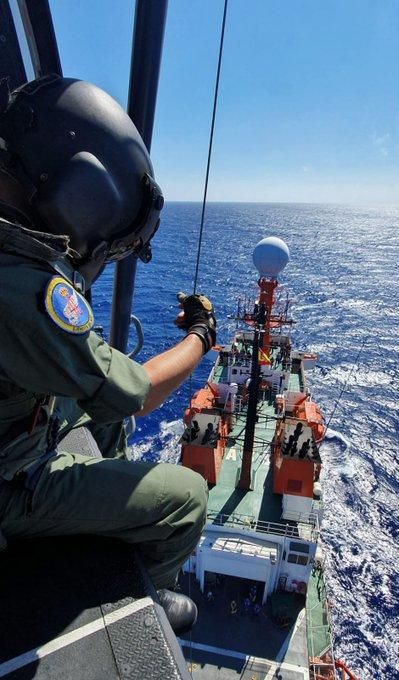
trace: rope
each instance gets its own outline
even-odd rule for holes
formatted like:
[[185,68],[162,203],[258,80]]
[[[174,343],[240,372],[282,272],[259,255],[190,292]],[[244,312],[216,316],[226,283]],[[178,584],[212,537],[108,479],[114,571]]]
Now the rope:
[[227,12],[228,0],[225,0],[220,41],[218,62],[215,89],[213,109],[210,136],[208,152],[207,164],[204,191],[201,218],[196,265],[193,288],[193,293],[196,293],[198,277],[200,257],[201,252],[203,231],[205,213],[207,196],[211,157],[212,153],[213,141],[218,95],[220,75],[224,38],[226,18]]
[[[334,416],[335,412],[338,407],[342,397],[347,387],[349,381],[353,373],[357,366],[359,360],[363,352],[366,342],[371,338],[371,332],[363,339],[350,371],[346,380],[338,395],[331,413],[326,424],[326,433],[328,430],[331,422]],[[378,305],[376,309],[376,314],[383,306],[383,300]]]
[[[341,399],[347,387],[349,381],[353,372],[357,366],[357,363],[363,351],[366,342],[369,336],[367,336],[363,341],[361,345],[354,361],[351,369],[345,382],[338,395],[331,413],[326,424],[326,427],[324,437],[330,426],[330,424],[335,414],[335,412],[339,405]],[[316,449],[320,452],[320,449],[323,442],[320,442]]]
[[338,396],[336,400],[332,411],[326,425],[326,433],[330,425],[332,419],[338,406],[342,396],[345,391],[349,381],[353,372],[357,366],[357,363],[363,351],[364,346],[368,338],[365,338],[362,343],[357,354],[354,362],[346,380],[343,386],[340,391]]

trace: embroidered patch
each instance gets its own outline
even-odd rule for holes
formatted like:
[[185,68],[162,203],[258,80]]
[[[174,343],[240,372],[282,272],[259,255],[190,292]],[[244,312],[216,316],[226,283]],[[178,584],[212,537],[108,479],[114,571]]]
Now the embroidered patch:
[[83,334],[92,328],[94,322],[93,313],[88,303],[82,295],[76,291],[70,283],[60,276],[54,276],[50,280],[46,288],[45,295],[45,305],[47,313],[57,326],[72,334]]

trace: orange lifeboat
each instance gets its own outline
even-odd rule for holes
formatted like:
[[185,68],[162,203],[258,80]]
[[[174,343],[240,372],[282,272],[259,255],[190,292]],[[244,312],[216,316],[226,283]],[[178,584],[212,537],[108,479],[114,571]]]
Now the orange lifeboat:
[[193,418],[197,414],[214,408],[215,406],[216,397],[213,390],[208,386],[206,386],[198,391],[194,394],[191,400],[190,406],[185,412],[184,416],[184,420],[185,424],[189,424]]
[[324,419],[319,407],[315,402],[306,400],[296,406],[294,410],[294,417],[306,421],[312,430],[316,443],[320,443],[324,437],[326,430]]

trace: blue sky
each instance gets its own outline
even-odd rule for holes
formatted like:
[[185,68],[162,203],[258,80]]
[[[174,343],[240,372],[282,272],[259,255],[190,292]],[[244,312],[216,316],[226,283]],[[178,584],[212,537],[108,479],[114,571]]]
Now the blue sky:
[[[209,191],[209,200],[399,203],[399,0],[229,0],[225,44]],[[157,178],[168,200],[202,200],[223,0],[169,0],[168,17],[152,150],[152,156]],[[106,89],[122,103],[126,102],[133,19],[133,0],[50,0],[65,75],[87,79]]]

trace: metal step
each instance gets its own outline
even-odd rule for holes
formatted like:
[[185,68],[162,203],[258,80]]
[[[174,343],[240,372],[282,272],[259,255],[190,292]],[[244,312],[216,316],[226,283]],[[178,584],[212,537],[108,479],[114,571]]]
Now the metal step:
[[132,547],[120,541],[84,536],[29,540],[12,545],[0,557],[0,677],[9,680],[117,680],[170,680],[188,680],[189,676],[186,663],[152,585]]

